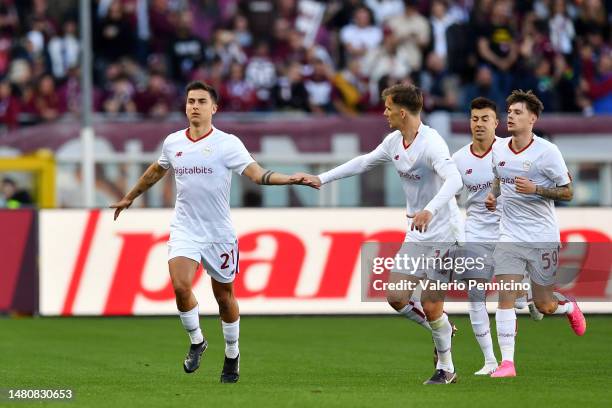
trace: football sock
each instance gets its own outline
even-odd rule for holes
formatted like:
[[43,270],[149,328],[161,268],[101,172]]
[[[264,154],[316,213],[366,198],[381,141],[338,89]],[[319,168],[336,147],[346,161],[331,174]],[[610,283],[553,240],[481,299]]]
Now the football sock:
[[183,326],[188,333],[192,344],[199,344],[204,340],[203,335],[200,328],[199,321],[199,307],[197,304],[193,309],[186,312],[179,311],[180,320]]
[[514,309],[498,309],[496,312],[496,322],[498,343],[501,351],[503,361],[514,361],[515,338],[516,334],[516,313]]
[[484,356],[485,363],[497,362],[494,352],[491,334],[489,316],[484,302],[470,302],[468,306],[470,319],[474,334]]
[[398,313],[417,323],[422,326],[428,330],[431,330],[430,324],[427,321],[420,302],[418,301],[410,301],[408,305],[398,311]]
[[573,312],[573,303],[569,300],[563,295],[557,292],[553,292],[553,296],[557,298],[558,302],[558,304],[557,309],[552,313],[555,314],[568,314]]
[[222,322],[222,328],[226,346],[225,349],[225,355],[229,358],[236,358],[239,353],[239,326],[240,318],[234,322],[230,323]]
[[452,327],[446,314],[443,314],[439,319],[429,322],[431,327],[433,340],[438,354],[438,362],[435,369],[442,369],[449,372],[455,372],[451,354],[451,345]]

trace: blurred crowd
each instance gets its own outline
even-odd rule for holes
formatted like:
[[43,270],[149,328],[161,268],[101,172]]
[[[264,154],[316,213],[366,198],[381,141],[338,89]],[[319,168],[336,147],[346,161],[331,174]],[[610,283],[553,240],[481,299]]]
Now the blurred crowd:
[[[471,98],[485,95],[501,104],[511,88],[532,89],[544,103],[547,112],[581,112],[586,115],[612,113],[612,50],[610,39],[612,0],[248,0],[93,0],[92,13],[94,65],[94,108],[101,113],[161,117],[184,108],[182,89],[189,80],[204,79],[220,91],[222,111],[291,111],[350,115],[381,110],[380,90],[396,82],[410,82],[419,85],[425,93],[425,111],[467,112]],[[0,0],[0,122],[8,129],[57,119],[65,115],[78,115],[80,109],[78,0]]]

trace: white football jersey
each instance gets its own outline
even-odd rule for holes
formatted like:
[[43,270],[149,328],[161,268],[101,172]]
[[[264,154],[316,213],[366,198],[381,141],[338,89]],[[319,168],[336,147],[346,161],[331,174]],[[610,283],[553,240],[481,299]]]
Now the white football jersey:
[[[472,150],[472,144],[470,143],[454,153],[452,157],[461,175],[467,196],[465,205],[467,216],[465,223],[465,234],[467,242],[497,242],[499,238],[499,230],[501,199],[498,203],[497,209],[494,213],[486,209],[485,200],[491,188],[494,175],[491,165],[492,147],[482,155],[476,155]],[[496,137],[493,146],[497,143],[503,143],[503,139]]]
[[560,240],[560,234],[554,206],[554,201],[534,194],[521,194],[516,192],[515,185],[515,178],[519,175],[527,178],[537,185],[548,188],[570,184],[571,180],[564,160],[558,148],[554,144],[534,135],[532,141],[521,151],[515,152],[511,146],[511,138],[504,139],[494,144],[492,154],[492,163],[495,176],[500,179],[501,193],[503,200],[502,213],[500,227],[500,242],[511,242],[536,243],[538,247],[556,247]]
[[[454,196],[461,188],[461,178],[451,157],[446,143],[436,130],[421,123],[416,137],[410,146],[405,146],[401,132],[397,131],[390,133],[376,149],[369,153],[355,158],[346,163],[320,175],[321,183],[325,183],[364,172],[380,164],[391,161],[397,170],[406,198],[407,214],[414,214],[425,209],[431,211],[434,215],[425,234],[408,228],[405,240],[413,242],[454,242],[462,238],[457,226],[462,224]],[[443,188],[446,179],[448,183]]]
[[230,208],[229,201],[232,171],[241,174],[248,165],[255,161],[240,140],[232,134],[228,134],[213,127],[209,133],[194,141],[187,136],[188,128],[171,134],[164,141],[161,154],[158,160],[159,165],[167,169],[171,166],[174,169],[177,193],[174,214],[170,226],[171,238],[183,238],[202,243],[231,243],[236,241],[236,234],[230,216]]

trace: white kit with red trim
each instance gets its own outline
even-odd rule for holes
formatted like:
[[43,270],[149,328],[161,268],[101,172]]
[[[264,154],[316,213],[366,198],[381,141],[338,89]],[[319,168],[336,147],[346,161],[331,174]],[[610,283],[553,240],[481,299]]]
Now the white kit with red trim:
[[[425,209],[431,211],[434,215],[425,234],[408,228],[405,240],[409,242],[452,242],[462,239],[461,217],[454,197],[461,185],[459,174],[452,160],[446,143],[436,130],[421,123],[414,140],[410,145],[406,146],[401,131],[395,131],[389,134],[376,149],[369,153],[358,157],[319,176],[323,184],[366,171],[384,162],[392,162],[398,173],[406,198],[406,209],[408,214],[414,214]],[[447,178],[454,178],[457,184],[450,186],[452,191],[441,191]]]
[[232,171],[240,175],[247,166],[254,161],[240,139],[213,127],[208,133],[192,140],[189,134],[189,129],[170,134],[164,141],[161,155],[158,162],[163,168],[173,167],[175,177],[177,194],[174,214],[170,226],[171,239],[183,239],[204,243],[234,243],[237,237],[230,216],[230,207],[229,203]]
[[520,151],[514,151],[511,144],[512,138],[494,144],[492,152],[492,162],[494,174],[500,179],[501,187],[501,195],[504,201],[500,226],[500,242],[518,242],[541,243],[543,247],[555,247],[560,240],[560,234],[554,206],[554,201],[535,194],[522,194],[516,192],[515,183],[516,176],[526,177],[538,186],[542,186],[547,188],[565,185],[571,181],[565,162],[558,148],[550,142],[533,134],[531,142]]
[[[498,201],[498,209],[494,212],[487,210],[484,204],[487,195],[490,191],[494,176],[491,164],[492,145],[488,151],[481,155],[474,154],[471,143],[455,152],[452,157],[462,177],[466,198],[465,206],[467,214],[465,225],[465,242],[496,242],[499,238],[500,205]],[[496,137],[493,143],[500,142],[500,138]]]

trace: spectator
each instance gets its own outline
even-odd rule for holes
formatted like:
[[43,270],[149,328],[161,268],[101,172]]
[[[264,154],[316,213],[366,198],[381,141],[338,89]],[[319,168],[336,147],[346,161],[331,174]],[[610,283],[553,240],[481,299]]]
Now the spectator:
[[549,60],[543,56],[539,56],[534,59],[530,65],[520,77],[518,81],[519,85],[516,87],[523,89],[531,89],[542,102],[544,106],[551,110],[556,103],[553,87],[552,66]]
[[457,92],[459,82],[457,77],[447,72],[444,58],[435,52],[430,52],[426,59],[426,69],[421,72],[420,81],[421,88],[424,94],[424,109],[429,112],[438,111],[446,111],[451,112],[457,110],[459,102]]
[[134,87],[127,76],[121,74],[112,81],[110,91],[107,95],[103,103],[103,108],[105,112],[110,114],[125,113],[135,113],[137,110],[136,105],[133,99],[134,95]]
[[149,78],[147,88],[140,92],[137,92],[134,99],[138,112],[147,116],[155,118],[165,117],[174,108],[173,103],[173,93],[163,76],[157,73],[152,73]]
[[339,96],[335,102],[335,109],[346,115],[354,115],[360,112],[366,111],[369,103],[369,85],[368,78],[362,74],[361,64],[359,59],[352,59],[348,64],[346,68],[340,72],[336,73],[332,81],[333,85],[338,92]]
[[493,5],[491,19],[490,23],[484,25],[478,34],[477,49],[482,62],[491,65],[494,71],[495,81],[499,83],[502,93],[508,93],[512,85],[512,70],[518,58],[518,48],[516,35],[510,24],[512,12],[509,1],[504,0],[500,0]]
[[409,62],[408,71],[417,71],[421,69],[423,57],[422,55],[423,51],[430,43],[430,27],[427,19],[418,12],[418,0],[404,0],[404,5],[405,9],[404,14],[396,16],[388,20],[388,26],[392,31],[399,45],[399,52],[407,56]]
[[605,40],[609,40],[609,30],[610,28],[607,19],[608,15],[605,8],[602,0],[585,0],[580,3],[580,9],[579,16],[575,23],[577,35],[586,36],[590,32],[598,32],[602,33]]
[[5,80],[0,83],[0,122],[6,129],[11,130],[17,127],[18,123],[18,116],[20,112],[20,104],[18,98],[13,95],[13,90],[11,84]]
[[[206,79],[206,82],[214,87],[218,90],[221,90],[223,86],[225,78],[225,71],[226,73],[224,62],[220,58],[216,58],[212,63],[207,71],[203,77]],[[199,79],[198,77],[192,77],[192,80]]]
[[118,0],[114,0],[110,5],[107,16],[100,21],[99,26],[95,32],[95,40],[97,53],[102,60],[104,64],[116,62],[122,57],[132,55],[134,50],[132,30],[129,23],[124,15],[122,3]]
[[21,111],[19,117],[19,121],[20,125],[23,124],[30,125],[39,123],[41,119],[38,112],[36,94],[35,89],[33,85],[28,83],[22,87],[21,92],[21,96],[20,101]]
[[37,57],[41,56],[45,49],[47,36],[51,34],[51,29],[47,25],[47,21],[41,18],[33,18],[32,21],[31,30],[26,35],[26,49],[30,60],[36,59]]
[[[271,43],[272,44],[271,55],[272,58],[275,63],[280,64],[288,60],[288,57],[292,50],[290,42],[291,26],[287,20],[279,18],[274,22],[273,37]],[[301,42],[301,35],[300,40]]]
[[382,30],[378,27],[373,25],[370,12],[366,7],[360,7],[355,10],[352,23],[342,28],[340,32],[340,39],[349,58],[359,58],[364,56],[367,52],[376,48],[382,41],[383,36]]
[[567,14],[566,5],[565,0],[554,0],[553,5],[554,3],[553,17],[549,20],[550,37],[554,50],[559,53],[570,55],[573,50],[573,42],[575,35],[575,31],[573,22]]
[[[232,31],[233,31],[238,43],[242,49],[248,49],[252,46],[253,42],[253,36],[249,30],[247,18],[244,15],[238,14],[233,18]],[[284,19],[277,19],[275,22],[275,28],[276,26],[276,21],[282,20]]]
[[373,11],[375,23],[379,26],[383,26],[389,18],[393,16],[402,14],[404,11],[404,5],[403,0],[365,0],[365,4],[369,9]]
[[150,48],[153,53],[164,54],[168,48],[169,40],[175,36],[175,31],[174,18],[168,6],[168,0],[150,0],[149,17],[149,23],[151,34]]
[[176,34],[170,43],[169,50],[169,57],[172,76],[181,86],[187,83],[191,73],[204,59],[205,55],[205,47],[203,42],[194,35],[191,28],[193,24],[193,17],[190,12],[186,11],[180,14]]
[[271,32],[270,28],[274,26],[274,20],[276,19],[275,0],[240,0],[239,7],[241,14],[245,15],[248,21],[248,25],[253,36],[254,42],[269,41]]
[[309,96],[304,84],[302,74],[302,65],[298,62],[294,61],[288,63],[284,70],[284,75],[278,78],[276,85],[272,89],[272,98],[275,108],[284,111],[298,111],[305,112],[309,111]]
[[370,81],[370,94],[372,98],[376,98],[371,102],[376,103],[382,90],[377,88],[377,84],[382,77],[389,76],[396,79],[405,77],[410,74],[412,65],[411,56],[407,48],[399,45],[399,40],[390,29],[386,28],[382,47],[370,50],[367,55],[363,58],[362,69],[364,74],[368,76]]
[[77,36],[77,26],[75,20],[68,20],[63,23],[62,28],[63,32],[61,36],[57,35],[50,39],[48,46],[48,52],[52,72],[55,78],[60,79],[65,78],[69,69],[76,67],[79,63],[79,53],[80,47],[79,40]]
[[555,92],[555,104],[553,107],[554,110],[562,112],[579,112],[580,110],[577,104],[576,80],[576,76],[574,71],[568,63],[567,57],[561,54],[555,55],[553,77]]
[[38,82],[38,88],[35,97],[35,105],[38,116],[45,121],[51,121],[57,119],[61,114],[65,112],[65,108],[62,104],[59,96],[56,91],[55,82],[51,75],[47,74],[42,77]]
[[30,206],[34,204],[33,200],[30,194],[24,189],[19,189],[14,179],[7,177],[2,178],[1,193],[4,204],[6,208],[13,208],[11,209],[19,208],[23,206]]
[[245,78],[244,69],[242,64],[234,62],[230,67],[229,76],[221,88],[220,93],[224,111],[239,112],[249,112],[255,109],[257,105],[257,98],[255,90]]
[[470,103],[474,99],[479,96],[487,98],[494,101],[499,107],[505,107],[505,97],[494,80],[493,73],[490,67],[486,65],[481,65],[477,70],[474,82],[467,85],[464,89],[464,95],[462,99],[462,105],[465,112],[469,112]]
[[445,60],[448,52],[447,45],[447,30],[455,21],[453,16],[449,13],[448,6],[445,0],[433,0],[431,4],[431,15],[430,20],[432,36],[432,51]]
[[310,111],[317,114],[330,113],[335,112],[334,101],[337,97],[332,81],[333,75],[333,69],[322,60],[319,59],[314,61],[312,74],[306,79],[304,83],[308,96]]
[[235,62],[242,64],[246,63],[247,59],[246,55],[238,43],[234,34],[230,31],[222,29],[217,29],[213,35],[213,42],[206,51],[206,58],[209,60],[219,59],[223,63],[224,71],[227,72],[231,64]]
[[608,50],[600,55],[597,65],[597,71],[594,76],[585,78],[588,85],[588,95],[592,101],[593,110],[595,114],[612,114],[612,52]]
[[4,35],[11,36],[15,35],[18,29],[19,21],[16,7],[12,0],[0,0],[0,34]]
[[257,107],[260,111],[269,109],[271,104],[270,94],[271,88],[276,84],[276,69],[270,57],[270,51],[267,43],[260,43],[256,46],[254,55],[246,66],[246,80],[256,92],[257,100]]

